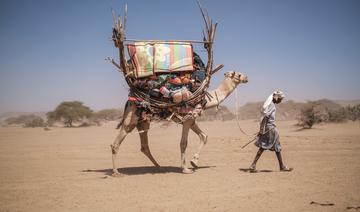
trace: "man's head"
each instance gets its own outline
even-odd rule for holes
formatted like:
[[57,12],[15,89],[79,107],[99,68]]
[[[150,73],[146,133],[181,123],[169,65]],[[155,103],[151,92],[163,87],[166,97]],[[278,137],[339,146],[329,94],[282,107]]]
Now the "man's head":
[[281,91],[275,91],[273,94],[273,102],[276,104],[282,103],[281,102],[285,97],[284,93]]

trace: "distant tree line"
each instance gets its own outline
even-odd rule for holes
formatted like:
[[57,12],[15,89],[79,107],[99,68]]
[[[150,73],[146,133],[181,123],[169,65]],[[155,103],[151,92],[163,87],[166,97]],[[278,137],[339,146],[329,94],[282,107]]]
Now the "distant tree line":
[[[46,120],[39,116],[31,114],[32,115],[22,115],[15,117],[11,117],[5,120],[5,124],[10,125],[16,125],[26,127],[45,127],[52,126],[55,124],[62,124],[66,127],[100,125],[104,122],[121,120],[123,110],[118,109],[106,109],[95,112],[89,107],[78,101],[66,101],[59,104],[54,110],[47,113],[46,116]],[[304,128],[310,128],[315,124],[323,122],[343,122],[349,120],[355,121],[360,119],[360,105],[342,107],[334,104],[330,101],[326,100],[320,100],[311,102],[303,103],[302,102],[300,112],[297,118],[298,122],[298,125]],[[219,120],[226,121],[235,119],[236,117],[226,106],[220,106],[219,110],[211,109],[204,111],[198,119],[200,121],[206,121]]]
[[62,123],[66,127],[74,127],[74,123],[76,123],[76,126],[82,126],[99,125],[103,122],[107,121],[118,120],[122,117],[122,111],[118,109],[106,109],[95,112],[81,102],[79,101],[66,101],[59,104],[54,110],[47,113],[46,116],[47,120],[46,121],[42,118],[33,114],[29,115],[22,115],[15,117],[11,117],[5,120],[6,125],[17,125],[25,127],[43,127],[52,126],[56,123]]
[[11,117],[5,120],[5,123],[9,125],[20,125],[26,127],[45,127],[46,125],[45,121],[40,117],[32,114],[28,115],[22,115],[15,117]]

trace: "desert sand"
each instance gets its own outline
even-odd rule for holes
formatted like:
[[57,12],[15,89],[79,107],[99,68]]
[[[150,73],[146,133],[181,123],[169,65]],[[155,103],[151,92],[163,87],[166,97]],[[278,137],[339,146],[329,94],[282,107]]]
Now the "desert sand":
[[[26,128],[14,127],[0,128],[0,211],[357,211],[346,207],[360,206],[360,122],[316,125],[311,130],[298,130],[294,121],[279,121],[278,125],[285,164],[295,169],[292,173],[280,172],[274,152],[265,152],[258,164],[259,173],[248,173],[240,170],[249,166],[258,149],[251,144],[243,150],[241,146],[251,139],[240,132],[235,121],[199,122],[200,127],[210,136],[208,142],[200,156],[200,167],[195,173],[187,175],[180,172],[180,144],[181,126],[174,123],[166,128],[155,122],[149,132],[150,147],[155,158],[164,168],[165,172],[158,172],[140,151],[140,143],[137,132],[130,134],[121,145],[118,160],[122,177],[117,178],[111,177],[111,158],[110,145],[118,132],[115,128],[116,122],[99,127],[77,128],[53,128],[49,131],[39,128]],[[200,139],[190,131],[187,153],[188,163],[197,148]],[[240,125],[247,133],[256,133],[258,125],[254,120],[240,121]],[[323,206],[316,204],[309,204],[313,201],[327,204],[333,202],[334,206]]]

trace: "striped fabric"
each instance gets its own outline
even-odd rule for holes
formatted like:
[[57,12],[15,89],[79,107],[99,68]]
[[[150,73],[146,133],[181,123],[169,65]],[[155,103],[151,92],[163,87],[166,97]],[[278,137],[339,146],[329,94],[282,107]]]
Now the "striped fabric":
[[136,42],[133,44],[129,44],[128,47],[129,54],[134,65],[136,69],[135,72],[135,76],[138,78],[150,76],[156,73],[180,72],[183,71],[194,71],[193,60],[193,49],[191,43],[158,43],[152,44],[144,42]]
[[190,71],[194,71],[193,60],[193,52],[192,45],[188,43],[158,43],[154,45],[155,49],[154,65],[154,69],[155,73],[168,72]]
[[128,45],[128,50],[131,60],[135,67],[135,74],[136,78],[148,77],[154,74],[154,56],[153,58],[154,52],[154,48],[151,44],[143,42],[136,42],[138,43]]

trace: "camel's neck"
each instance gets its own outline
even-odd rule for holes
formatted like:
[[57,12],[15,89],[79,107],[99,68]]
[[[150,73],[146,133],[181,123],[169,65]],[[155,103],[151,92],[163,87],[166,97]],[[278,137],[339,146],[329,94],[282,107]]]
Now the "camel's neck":
[[205,106],[205,110],[206,109],[218,106],[221,103],[232,93],[237,86],[238,84],[234,82],[229,78],[225,78],[221,83],[215,90],[209,91],[210,95],[214,98],[206,98],[207,102]]

